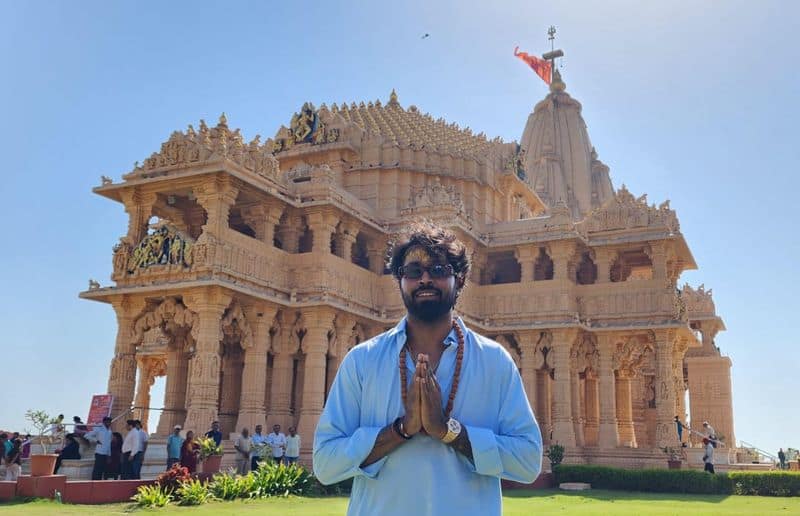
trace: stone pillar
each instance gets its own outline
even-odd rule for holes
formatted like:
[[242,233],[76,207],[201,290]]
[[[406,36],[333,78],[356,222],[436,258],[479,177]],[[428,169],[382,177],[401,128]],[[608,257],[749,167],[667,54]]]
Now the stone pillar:
[[270,408],[267,419],[267,428],[271,428],[275,424],[280,424],[284,429],[293,423],[293,416],[290,408],[294,357],[298,350],[298,342],[293,334],[294,330],[294,315],[283,311],[279,317],[280,330],[273,338],[272,348],[274,353],[273,360],[272,381],[270,391]]
[[301,222],[297,216],[293,215],[286,216],[286,222],[283,224],[279,224],[276,228],[277,235],[282,245],[282,249],[288,253],[295,254],[299,252],[299,243],[302,232]]
[[632,414],[631,377],[624,372],[618,371],[615,388],[618,423],[618,430],[620,445],[628,447],[637,447]]
[[387,236],[381,235],[378,237],[372,237],[367,240],[367,252],[369,263],[369,270],[378,275],[383,275],[383,272],[386,265],[388,240]]
[[220,371],[220,343],[222,339],[221,318],[231,299],[230,295],[218,289],[184,295],[184,304],[197,314],[196,327],[192,327],[192,334],[195,340],[193,356],[190,360],[186,402],[187,412],[184,428],[198,433],[210,426],[211,422],[218,419]]
[[520,362],[521,368],[520,372],[526,394],[530,405],[534,411],[538,422],[540,416],[536,412],[537,405],[536,404],[537,397],[536,388],[537,381],[535,348],[536,340],[533,332],[520,332],[518,335],[518,340],[521,352]]
[[610,270],[617,253],[611,249],[603,248],[595,248],[595,263],[597,270],[597,283],[606,283],[610,282]]
[[598,338],[598,380],[600,419],[598,434],[598,446],[602,448],[614,448],[620,445],[617,427],[615,381],[613,365],[614,341],[612,335],[600,334]]
[[661,447],[669,446],[674,447],[679,446],[674,424],[675,394],[673,376],[673,348],[676,339],[675,330],[655,330],[655,339],[656,369],[655,379],[656,387],[656,446]]
[[130,244],[135,246],[142,240],[147,232],[149,220],[152,215],[152,209],[157,197],[155,193],[149,192],[142,192],[140,188],[125,190],[121,190],[120,193],[125,209],[129,216],[127,238]]
[[538,252],[537,248],[530,246],[526,246],[522,247],[515,248],[515,258],[520,266],[521,276],[520,281],[523,283],[532,282],[534,277],[534,265]]
[[149,432],[148,427],[151,397],[150,392],[155,380],[155,375],[154,366],[150,358],[145,357],[138,360],[137,362],[139,374],[138,382],[134,404],[136,408],[134,411],[134,418],[140,420],[145,431]]
[[581,384],[578,371],[574,369],[574,364],[570,371],[571,395],[571,404],[572,418],[576,444],[578,446],[585,446],[584,420],[581,409]]
[[317,253],[330,253],[330,249],[331,235],[335,232],[337,221],[336,217],[330,210],[324,209],[316,209],[308,212],[307,217],[308,223],[313,235],[312,248],[312,252]]
[[310,453],[313,443],[313,435],[324,404],[326,363],[326,354],[328,350],[328,334],[333,328],[334,313],[331,309],[318,308],[313,311],[303,314],[306,321],[306,332],[302,341],[302,349],[305,355],[303,386],[303,398],[297,430],[300,435],[305,437],[302,442],[303,449],[301,451],[304,455]]
[[574,447],[576,444],[572,416],[572,405],[570,352],[578,330],[559,330],[553,332],[553,346],[551,351],[555,373],[553,400],[553,437],[555,441],[567,447]]
[[257,424],[266,425],[265,392],[268,356],[271,345],[270,329],[277,310],[276,306],[258,304],[245,309],[245,317],[253,333],[252,346],[245,350],[244,367],[241,385],[241,395],[238,420],[235,427],[237,432],[246,427],[252,432]]
[[239,343],[228,343],[224,346],[221,358],[221,370],[219,396],[219,412],[218,417],[223,435],[234,433],[238,433],[240,429],[235,426],[238,419],[238,409],[241,393],[241,383],[243,375],[243,351]]
[[182,424],[186,416],[185,404],[186,396],[186,387],[188,367],[188,359],[184,350],[184,343],[182,340],[175,343],[167,352],[166,375],[164,410],[160,418],[157,433],[162,436],[170,434],[176,424]]
[[667,250],[664,242],[651,242],[649,250],[647,253],[651,260],[653,271],[653,279],[667,279]]
[[585,395],[584,396],[585,417],[584,432],[584,437],[587,445],[598,446],[598,440],[599,424],[598,389],[597,380],[592,372],[586,374],[584,382]]
[[[144,300],[125,296],[112,301],[117,318],[118,329],[115,346],[115,354],[111,361],[107,392],[113,396],[112,410],[111,414],[112,418],[127,414],[131,407],[133,401],[136,382],[136,368],[135,349],[137,344],[134,340],[133,327],[136,319],[140,314],[145,305]],[[123,417],[114,423],[114,429],[118,431],[124,429],[125,425],[124,421],[128,417]]]
[[252,227],[256,234],[256,238],[269,246],[273,246],[276,225],[279,224],[281,215],[283,211],[283,207],[276,203],[271,203],[252,206],[242,210],[242,216],[245,222]]
[[232,178],[226,175],[219,175],[208,178],[201,186],[196,189],[195,194],[198,202],[205,209],[207,217],[206,223],[203,227],[203,233],[215,237],[220,238],[224,230],[229,227],[228,221],[230,208],[235,201],[238,194],[238,188],[234,187]]
[[569,276],[569,267],[570,261],[575,253],[575,242],[562,242],[560,243],[551,245],[550,254],[554,267],[554,272],[553,279],[562,281],[567,280],[572,280]]

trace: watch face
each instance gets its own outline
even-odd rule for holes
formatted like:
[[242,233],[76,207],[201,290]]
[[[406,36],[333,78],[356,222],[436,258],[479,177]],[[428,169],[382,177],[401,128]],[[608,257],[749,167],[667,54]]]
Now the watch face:
[[456,420],[452,418],[450,419],[449,419],[447,424],[448,428],[449,431],[457,434],[461,432],[461,427],[460,423]]

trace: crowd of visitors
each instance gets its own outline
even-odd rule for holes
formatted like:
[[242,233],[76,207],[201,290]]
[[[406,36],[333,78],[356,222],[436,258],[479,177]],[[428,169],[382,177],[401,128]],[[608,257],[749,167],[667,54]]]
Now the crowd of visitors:
[[[102,424],[90,429],[79,416],[73,417],[73,425],[65,424],[63,414],[52,420],[49,430],[54,436],[60,434],[63,438],[61,447],[55,451],[58,455],[54,473],[58,472],[65,460],[81,459],[81,443],[94,446],[94,462],[91,476],[92,480],[127,479],[140,479],[142,467],[149,440],[149,436],[142,426],[141,421],[132,419],[126,421],[127,432],[123,435],[112,430],[113,418],[103,417]],[[241,475],[256,469],[263,460],[270,460],[275,463],[293,464],[298,461],[301,442],[294,427],[289,427],[289,436],[282,433],[280,425],[274,425],[271,433],[264,435],[262,425],[256,425],[254,434],[244,427],[233,444],[236,454],[236,469]],[[200,448],[193,431],[189,430],[182,436],[182,425],[175,425],[166,442],[167,459],[165,468],[169,469],[176,464],[186,467],[192,474],[197,471]],[[12,434],[0,433],[0,464],[5,466],[5,480],[16,480],[20,473],[22,461],[30,456],[31,436],[27,434],[23,439],[17,431]],[[221,445],[223,437],[219,421],[214,421],[204,437],[212,439],[217,446]],[[64,433],[67,426],[74,426],[74,432]]]

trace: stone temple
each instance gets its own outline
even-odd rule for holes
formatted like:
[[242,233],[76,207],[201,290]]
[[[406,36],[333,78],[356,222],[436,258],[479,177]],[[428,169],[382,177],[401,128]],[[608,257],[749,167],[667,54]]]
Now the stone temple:
[[[339,363],[350,348],[393,326],[405,312],[395,281],[386,268],[386,244],[412,220],[424,218],[448,225],[472,248],[473,272],[456,309],[470,327],[501,342],[517,363],[546,442],[566,445],[567,462],[605,463],[639,467],[666,464],[662,446],[678,446],[673,418],[710,421],[727,443],[735,444],[729,361],[713,343],[724,324],[715,311],[711,290],[677,285],[682,271],[698,267],[668,201],[655,205],[621,187],[614,189],[609,172],[590,142],[580,103],[570,96],[557,72],[548,95],[532,109],[518,143],[492,139],[402,104],[393,90],[388,100],[315,107],[307,102],[272,139],[248,141],[221,116],[218,123],[174,132],[160,149],[115,182],[105,176],[94,192],[122,204],[130,220],[113,252],[113,287],[92,282],[81,298],[109,303],[117,314],[118,330],[108,383],[115,416],[131,410],[146,422],[156,406],[163,409],[157,426],[148,431],[164,437],[176,423],[198,433],[218,418],[226,438],[246,427],[296,424],[303,439],[302,457],[308,460],[314,429]],[[157,376],[166,376],[165,400],[150,400],[150,389]]]

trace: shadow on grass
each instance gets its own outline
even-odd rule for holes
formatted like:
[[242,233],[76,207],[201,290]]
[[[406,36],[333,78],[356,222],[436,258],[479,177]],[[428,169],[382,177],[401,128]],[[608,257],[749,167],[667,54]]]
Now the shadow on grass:
[[558,489],[538,489],[532,490],[520,489],[518,490],[505,490],[502,496],[510,498],[543,498],[552,497],[557,495],[571,497],[586,498],[601,501],[632,500],[642,500],[663,501],[720,503],[731,495],[688,494],[680,493],[664,493],[593,489],[582,491],[566,491]]

